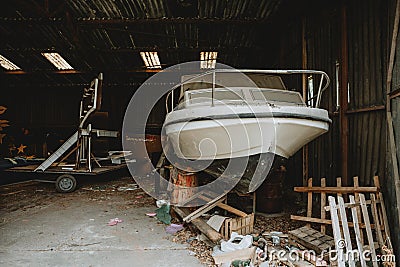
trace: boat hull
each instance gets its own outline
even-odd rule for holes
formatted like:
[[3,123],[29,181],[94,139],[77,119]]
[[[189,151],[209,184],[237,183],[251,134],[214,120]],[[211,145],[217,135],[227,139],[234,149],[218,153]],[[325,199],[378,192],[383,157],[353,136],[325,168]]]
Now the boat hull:
[[306,144],[329,130],[329,122],[320,120],[314,120],[292,117],[278,117],[274,116],[265,118],[233,118],[194,120],[172,123],[166,126],[165,129],[169,141],[178,157],[194,160],[210,160],[242,157],[265,153],[272,153],[287,158],[291,156]]

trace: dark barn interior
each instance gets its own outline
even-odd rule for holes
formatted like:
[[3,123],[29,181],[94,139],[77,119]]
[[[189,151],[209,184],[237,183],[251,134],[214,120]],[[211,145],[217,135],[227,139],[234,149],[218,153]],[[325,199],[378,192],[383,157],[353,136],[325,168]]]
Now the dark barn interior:
[[[12,70],[0,67],[0,105],[7,109],[0,117],[8,122],[0,128],[0,158],[18,157],[18,147],[21,139],[30,144],[25,151],[26,155],[44,159],[75,131],[79,122],[79,107],[83,89],[102,71],[104,75],[101,108],[94,119],[102,129],[121,131],[126,108],[135,91],[149,78],[166,68],[181,63],[200,60],[200,53],[204,51],[218,51],[217,62],[239,69],[312,69],[325,71],[332,81],[322,97],[321,108],[327,110],[332,121],[329,131],[304,147],[287,161],[284,191],[293,191],[293,187],[307,186],[307,179],[312,177],[314,185],[321,185],[321,178],[326,178],[326,186],[337,186],[337,177],[341,177],[342,186],[353,186],[353,177],[358,177],[360,187],[374,187],[374,175],[379,177],[385,202],[394,253],[400,261],[400,228],[399,221],[400,187],[399,168],[400,146],[400,38],[397,33],[399,26],[399,0],[376,1],[372,0],[331,1],[255,0],[65,0],[16,0],[2,3],[0,14],[0,54],[19,68]],[[148,119],[146,132],[156,135],[160,133],[166,113],[164,101],[159,101]],[[8,221],[4,220],[0,225],[4,243],[0,250],[6,257],[0,263],[13,264],[13,252],[9,250],[5,227]],[[71,69],[59,69],[48,61],[41,53],[58,53],[71,65]],[[161,68],[149,68],[142,59],[140,52],[157,52],[161,63]],[[121,139],[106,142],[103,150],[122,150]],[[300,88],[294,88],[303,95],[308,82],[299,75]],[[2,205],[1,217],[7,218],[12,212]],[[1,185],[11,182],[3,171]],[[149,259],[146,266],[164,266]],[[23,129],[29,129],[29,137],[23,136]],[[307,201],[307,195],[302,194],[301,201]],[[29,265],[38,265],[39,261],[31,261]],[[20,201],[16,194],[13,201]],[[93,265],[104,265],[107,261]]]

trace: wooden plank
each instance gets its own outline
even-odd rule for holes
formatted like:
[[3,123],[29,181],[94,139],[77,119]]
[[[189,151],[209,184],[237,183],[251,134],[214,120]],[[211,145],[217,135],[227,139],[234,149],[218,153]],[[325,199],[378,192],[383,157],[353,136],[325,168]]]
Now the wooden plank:
[[371,252],[372,260],[373,267],[378,267],[378,265],[376,261],[377,257],[376,255],[373,237],[372,232],[370,225],[370,221],[366,203],[365,202],[365,198],[364,194],[360,194],[360,203],[363,217],[366,228],[367,237],[370,251]]
[[[341,177],[338,177],[336,178],[337,188],[342,188],[342,182]],[[342,193],[338,192],[337,196],[340,197],[342,196]]]
[[[354,229],[356,240],[357,247],[359,255],[363,255],[363,244],[361,238],[361,232],[359,226],[358,211],[360,210],[355,206],[351,208],[353,222],[354,224]],[[361,263],[361,267],[367,267],[367,265],[364,257],[359,257],[359,259]],[[350,203],[355,204],[355,197],[351,195],[349,196],[350,202]]]
[[253,194],[253,199],[252,206],[253,204],[252,209],[253,213],[256,214],[256,200],[257,202],[256,195],[256,191],[254,191]]
[[370,194],[371,202],[371,206],[372,214],[374,221],[375,225],[376,225],[378,230],[376,232],[377,234],[379,247],[382,248],[384,244],[383,238],[382,237],[382,233],[380,229],[380,220],[378,214],[376,202],[376,198],[375,194]]
[[358,192],[359,193],[375,193],[379,190],[375,187],[360,187],[356,188],[352,187],[340,187],[342,188],[336,187],[311,187],[313,188],[305,187],[294,187],[294,191],[297,192],[307,193],[310,192],[317,192],[321,193],[322,192],[334,194],[334,193],[343,194],[350,193],[354,193]]
[[[331,225],[332,223],[332,221],[328,219],[312,218],[307,217],[303,216],[291,215],[290,219],[294,220],[307,222],[314,223],[326,224]],[[354,223],[350,222],[348,223],[349,227],[354,227]],[[360,228],[366,228],[366,225],[361,223],[360,226]],[[370,224],[371,229],[375,229],[375,225],[374,224]],[[382,230],[382,225],[381,228]]]
[[[191,221],[192,224],[197,228],[210,239],[213,243],[217,244],[221,240],[223,239],[223,236],[215,230],[209,225],[200,218],[196,218]],[[186,217],[189,212],[186,208],[182,208],[174,207],[175,212],[182,218]]]
[[[353,183],[355,188],[359,188],[359,180],[357,176],[355,177],[353,177]],[[361,222],[361,213],[360,208],[356,208],[357,213],[358,221]],[[360,231],[360,238],[362,245],[364,242],[364,240],[363,231]],[[359,193],[357,192],[354,193],[355,197],[355,201],[358,202],[359,202]],[[376,188],[379,190],[379,187]]]
[[379,200],[381,207],[381,211],[383,219],[385,232],[385,237],[386,239],[390,239],[391,236],[390,229],[387,217],[385,206],[382,193],[380,192],[379,191],[378,198],[379,196]]
[[[219,207],[231,213],[241,217],[247,217],[245,216],[249,215],[244,212],[228,205],[224,203],[219,202],[217,205]],[[212,199],[205,196],[200,195],[197,197],[207,201],[212,201]]]
[[[321,219],[325,219],[326,217],[326,212],[324,208],[326,205],[326,194],[325,192],[321,192],[321,208],[320,206]],[[326,180],[325,178],[321,178],[321,187],[324,188],[326,187]],[[325,234],[326,232],[326,226],[327,225],[323,224],[321,226],[321,233]]]
[[330,196],[329,195],[328,200],[330,208],[330,212],[332,221],[332,226],[335,243],[335,250],[336,248],[338,258],[337,261],[339,267],[345,267],[345,263],[344,258],[343,249],[340,243],[342,239],[340,228],[339,221],[335,199],[334,197]]
[[[360,206],[360,202],[357,202],[353,204],[351,203],[346,203],[344,204],[345,208],[349,208],[356,207]],[[328,206],[327,206],[323,208],[327,211],[330,211],[330,207]],[[371,200],[366,200],[366,204],[371,204]],[[378,201],[377,202],[378,204]]]
[[377,195],[377,203],[381,204],[380,205],[380,215],[381,215],[384,227],[385,235],[385,239],[390,239],[391,235],[390,233],[390,229],[387,217],[385,205],[383,198],[383,194],[380,191],[380,183],[379,178],[378,176],[374,176],[374,185],[378,188],[379,192]]
[[[312,217],[312,192],[308,192],[307,199],[307,217]],[[312,187],[312,178],[309,178],[308,181],[308,186],[309,188]],[[311,224],[308,223],[307,226],[310,227],[311,227]]]
[[[338,199],[339,208],[342,225],[343,234],[345,241],[346,252],[352,251],[352,246],[350,237],[350,233],[348,224],[346,211],[345,209],[343,197],[339,196]],[[348,262],[350,267],[355,267],[354,261],[353,260],[349,260]]]
[[205,205],[200,208],[199,208],[185,217],[184,216],[183,221],[188,222],[199,217],[203,214],[210,210],[216,206],[224,200],[226,196],[226,193],[222,194]]
[[376,106],[376,105],[374,106],[370,106],[370,107],[355,109],[349,110],[345,113],[347,114],[351,114],[367,112],[383,110],[387,109],[386,108],[384,105],[380,105]]

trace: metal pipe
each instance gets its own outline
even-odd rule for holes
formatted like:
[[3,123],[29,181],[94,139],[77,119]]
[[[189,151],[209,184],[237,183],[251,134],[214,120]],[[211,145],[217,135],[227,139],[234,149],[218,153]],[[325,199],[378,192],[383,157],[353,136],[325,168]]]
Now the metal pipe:
[[322,74],[321,76],[320,83],[317,95],[316,103],[314,107],[318,108],[320,104],[322,93],[321,91],[323,83],[324,76]]

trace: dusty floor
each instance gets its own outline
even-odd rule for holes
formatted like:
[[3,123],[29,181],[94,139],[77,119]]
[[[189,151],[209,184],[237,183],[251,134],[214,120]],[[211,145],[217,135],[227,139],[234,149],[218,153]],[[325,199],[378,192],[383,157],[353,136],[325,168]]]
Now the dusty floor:
[[[56,193],[53,184],[31,183],[0,187],[0,266],[7,266],[162,266],[203,266],[188,248],[188,244],[182,244],[170,241],[172,237],[165,232],[165,226],[159,223],[156,218],[151,218],[145,215],[155,210],[154,200],[139,189],[132,191],[118,191],[118,187],[133,183],[130,177],[115,181],[101,182],[81,186],[77,191],[67,194]],[[114,226],[107,226],[109,220],[117,217],[124,221]]]
[[[154,199],[150,197],[141,190],[121,191],[135,182],[129,177],[116,180],[90,181],[84,181],[75,192],[67,194],[56,193],[53,184],[31,182],[13,185],[0,186],[0,266],[105,266],[111,264],[115,266],[183,266],[187,267],[196,266],[215,266],[211,255],[212,249],[203,242],[196,240],[197,233],[192,232],[188,227],[175,235],[165,234],[165,226],[155,218],[148,217],[145,213],[154,212],[156,208]],[[254,230],[255,234],[272,231],[280,231],[284,232],[302,226],[302,223],[295,222],[290,220],[289,212],[278,215],[267,216],[257,215]],[[107,226],[109,219],[118,218],[124,221],[114,226]]]

